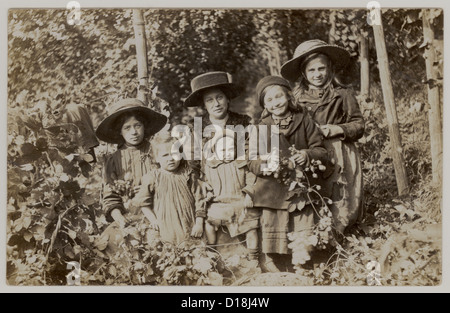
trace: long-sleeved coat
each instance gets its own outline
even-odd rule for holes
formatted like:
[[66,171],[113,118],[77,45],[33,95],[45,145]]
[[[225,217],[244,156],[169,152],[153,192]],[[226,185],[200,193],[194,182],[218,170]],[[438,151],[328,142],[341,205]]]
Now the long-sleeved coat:
[[[292,123],[284,133],[280,135],[280,150],[282,155],[288,156],[288,148],[293,145],[298,150],[304,150],[307,154],[309,163],[312,160],[319,160],[324,163],[327,161],[327,152],[324,147],[321,133],[311,119],[300,111],[294,114]],[[255,206],[277,209],[287,209],[289,202],[285,201],[289,187],[281,184],[272,176],[263,176],[261,166],[266,162],[258,155],[257,160],[249,160],[249,169],[258,176],[255,188],[255,198],[254,202]],[[267,125],[267,147],[264,142],[259,141],[259,151],[270,152],[270,145],[271,141],[270,126],[276,124],[271,116],[268,116],[260,121],[260,125]],[[254,138],[260,138],[262,129],[257,127],[258,137],[250,136],[250,141]],[[254,149],[255,145],[250,145],[250,156],[256,155]],[[322,180],[314,181],[320,184]]]
[[331,124],[340,126],[344,132],[343,136],[325,139],[324,143],[328,151],[329,157],[334,160],[336,166],[333,172],[327,179],[326,188],[331,191],[331,198],[333,201],[331,208],[335,222],[335,226],[339,232],[343,232],[346,227],[350,226],[362,217],[364,213],[363,202],[363,181],[360,154],[355,144],[356,141],[363,136],[365,125],[357,100],[350,89],[330,86],[323,90],[310,90],[306,91],[299,88],[295,92],[296,102],[304,109],[317,124],[322,125]]
[[355,142],[364,135],[365,123],[356,98],[351,90],[343,88],[335,88],[331,85],[327,89],[320,91],[316,94],[312,92],[304,92],[298,89],[295,93],[296,101],[309,115],[312,119],[320,125],[331,124],[340,126],[344,131],[344,137],[341,139],[347,142]]
[[[254,206],[262,209],[261,225],[262,243],[262,253],[272,253],[285,254],[289,253],[288,244],[288,233],[293,232],[309,231],[313,225],[314,221],[314,213],[312,207],[308,205],[300,210],[295,210],[290,213],[289,207],[294,199],[289,199],[288,191],[289,187],[281,184],[272,176],[262,176],[261,165],[265,162],[258,157],[256,160],[249,160],[249,169],[258,176],[254,188]],[[280,145],[281,155],[289,156],[286,151],[290,146],[294,145],[296,149],[305,151],[307,155],[307,163],[313,160],[319,160],[325,163],[327,159],[327,152],[323,145],[322,135],[317,127],[309,117],[301,112],[298,112],[293,115],[292,121],[287,127],[287,129],[280,130]],[[259,124],[268,126],[276,124],[270,115],[264,118]],[[250,155],[254,154],[253,149],[250,149]],[[271,152],[263,147],[263,151]],[[250,140],[255,140],[251,134]],[[319,180],[313,183],[320,183]],[[269,140],[267,145],[270,146]]]

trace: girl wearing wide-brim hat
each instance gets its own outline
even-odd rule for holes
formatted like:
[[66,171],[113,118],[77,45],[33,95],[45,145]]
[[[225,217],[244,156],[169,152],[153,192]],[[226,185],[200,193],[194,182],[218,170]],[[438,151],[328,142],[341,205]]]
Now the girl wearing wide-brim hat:
[[356,99],[352,91],[339,82],[336,76],[336,72],[345,68],[350,60],[350,55],[344,48],[334,45],[330,45],[320,40],[312,40],[301,43],[295,50],[294,57],[283,65],[281,69],[281,75],[297,85],[293,92],[297,105],[301,106],[319,126],[325,138],[325,144],[329,154],[336,164],[334,172],[328,179],[326,188],[331,191],[331,198],[334,203],[331,209],[337,231],[342,233],[347,228],[363,217],[363,184],[360,154],[355,144],[357,140],[363,136],[365,126],[363,117]]
[[[327,152],[324,146],[320,131],[313,121],[305,114],[301,110],[297,110],[292,100],[291,88],[288,81],[281,77],[275,76],[267,76],[260,80],[256,88],[257,98],[258,103],[264,108],[259,125],[264,127],[259,127],[257,136],[252,138],[258,138],[259,144],[258,150],[271,153],[270,158],[291,158],[290,149],[293,145],[299,152],[292,157],[295,162],[292,166],[299,167],[308,166],[312,160],[320,161],[325,164],[327,160]],[[315,218],[314,209],[309,205],[299,207],[295,205],[296,198],[292,198],[289,194],[289,187],[281,183],[271,174],[265,175],[262,165],[269,162],[261,157],[249,161],[249,169],[258,176],[254,188],[254,205],[262,210],[261,224],[262,244],[262,251],[265,255],[264,269],[273,272],[280,271],[275,263],[276,255],[290,256],[292,252],[289,248],[288,233],[309,233],[313,227]],[[270,139],[277,134],[270,130],[273,124],[279,127],[279,150],[271,151]],[[250,151],[251,155],[256,155],[252,147]],[[322,183],[320,179],[311,185]],[[266,141],[262,140],[265,136]]]
[[163,115],[152,110],[145,106],[143,102],[137,99],[122,99],[112,105],[108,108],[108,115],[99,125],[95,133],[99,139],[109,143],[118,145],[118,150],[107,158],[104,168],[104,178],[103,199],[102,204],[108,221],[115,221],[117,225],[123,227],[126,221],[125,216],[129,213],[125,207],[122,197],[117,190],[117,181],[121,181],[128,182],[131,189],[131,197],[136,193],[141,183],[142,177],[154,167],[153,163],[150,156],[150,144],[148,139],[163,128],[167,122],[167,118]]

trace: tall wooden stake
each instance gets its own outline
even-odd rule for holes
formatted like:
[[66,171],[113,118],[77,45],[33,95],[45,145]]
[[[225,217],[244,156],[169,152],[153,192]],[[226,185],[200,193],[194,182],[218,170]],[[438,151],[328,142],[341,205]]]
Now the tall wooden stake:
[[372,25],[374,33],[380,76],[382,86],[384,102],[385,104],[391,143],[391,148],[398,191],[398,195],[405,195],[409,190],[409,186],[403,153],[402,145],[396,108],[390,72],[383,27],[381,19],[381,10],[378,9],[380,18],[378,22]]
[[423,9],[422,12],[423,26],[424,40],[427,44],[425,48],[425,52],[424,57],[425,57],[428,86],[428,101],[430,106],[429,111],[429,127],[431,147],[433,182],[434,186],[439,186],[442,181],[442,159],[443,147],[441,113],[439,88],[436,83],[437,77],[437,72],[434,67],[434,63],[436,62],[436,55],[434,45],[434,39],[435,37],[434,30],[430,24],[429,19],[429,9]]
[[370,77],[369,72],[370,74],[369,59],[369,50],[368,35],[366,31],[362,31],[360,37],[360,61],[361,69],[360,73],[361,77],[361,95],[363,100],[366,100],[370,98]]
[[145,24],[142,10],[138,9],[133,9],[133,23],[135,35],[136,47],[137,63],[138,75],[139,87],[137,97],[147,105],[148,105],[147,95],[148,93],[148,68],[147,49],[145,31]]
[[329,44],[335,44],[336,40],[336,11],[334,10],[332,10],[329,17],[330,24],[329,39]]

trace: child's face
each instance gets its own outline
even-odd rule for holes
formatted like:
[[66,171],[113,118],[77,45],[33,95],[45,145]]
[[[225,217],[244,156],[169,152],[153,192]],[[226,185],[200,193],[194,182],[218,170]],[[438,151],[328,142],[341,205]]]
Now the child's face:
[[156,162],[160,165],[161,169],[171,172],[175,171],[179,166],[181,161],[173,158],[171,151],[172,144],[165,144],[162,146],[157,148]]
[[327,57],[323,55],[321,55],[309,61],[305,68],[305,76],[310,86],[317,88],[321,88],[328,82],[329,74],[329,63]]
[[144,139],[144,125],[133,116],[125,120],[125,121],[121,129],[121,134],[127,144],[134,146],[136,146],[140,144]]
[[232,138],[228,137],[224,137],[220,139],[216,142],[215,150],[216,148],[216,155],[219,160],[223,160],[226,164],[234,160],[235,153],[234,150],[234,141]]
[[264,101],[264,105],[267,110],[271,114],[276,117],[278,116],[282,117],[288,112],[289,108],[289,98],[284,89],[281,86],[275,85],[274,86],[270,86],[266,88],[266,93],[263,100]]

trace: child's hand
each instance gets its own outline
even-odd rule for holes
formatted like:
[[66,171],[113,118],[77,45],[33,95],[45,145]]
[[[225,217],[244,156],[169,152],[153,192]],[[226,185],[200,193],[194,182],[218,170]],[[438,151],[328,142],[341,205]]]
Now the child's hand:
[[195,238],[200,238],[203,234],[203,228],[204,230],[203,224],[203,220],[202,218],[198,218],[191,232],[191,236]]
[[320,128],[325,138],[331,138],[344,135],[344,131],[340,126],[331,124],[328,124],[320,126]]
[[247,193],[245,197],[244,204],[245,208],[253,208],[254,204],[252,199],[250,195],[248,194]]
[[290,158],[290,160],[295,162],[296,165],[300,165],[301,166],[305,164],[307,160],[307,155],[305,151],[300,151],[300,152],[294,155]]
[[127,221],[126,219],[122,214],[119,209],[114,209],[111,213],[111,215],[114,220],[118,224],[120,228],[124,229],[126,225]]
[[199,180],[198,182],[201,189],[201,193],[204,195],[206,195],[214,189],[206,182]]
[[150,228],[155,229],[153,230],[159,231],[159,227],[157,218],[152,209],[148,207],[142,207],[141,209],[144,215],[150,223]]
[[152,220],[151,222],[150,220],[150,227],[156,231],[159,231],[159,226],[157,221],[156,220]]
[[277,171],[280,161],[279,150],[274,148],[267,160],[267,169],[266,167],[263,171],[263,175],[265,176],[269,176],[273,174],[273,172]]
[[133,191],[134,195],[137,195],[139,193],[141,186],[135,186],[134,188],[133,186]]

